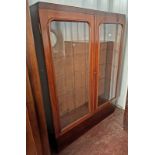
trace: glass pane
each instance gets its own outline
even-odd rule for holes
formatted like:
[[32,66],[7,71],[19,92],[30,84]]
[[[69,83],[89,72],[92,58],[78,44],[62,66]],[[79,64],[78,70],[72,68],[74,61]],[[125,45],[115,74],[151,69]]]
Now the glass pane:
[[111,99],[115,97],[116,89],[117,77],[118,69],[118,65],[119,53],[121,36],[122,30],[122,26],[119,24],[101,24],[99,28],[100,49],[99,52],[99,76],[98,83],[98,105],[100,105]]
[[52,56],[55,74],[56,93],[58,101],[60,117],[61,129],[78,119],[85,115],[89,112],[89,108],[88,104],[89,100],[89,78],[88,80],[89,74],[89,24],[82,22],[70,22],[56,21],[52,21],[50,27],[50,35],[52,51]]

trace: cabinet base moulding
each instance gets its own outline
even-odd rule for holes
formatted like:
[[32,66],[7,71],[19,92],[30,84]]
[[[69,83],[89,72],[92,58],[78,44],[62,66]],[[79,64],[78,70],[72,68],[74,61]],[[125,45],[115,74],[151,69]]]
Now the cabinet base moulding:
[[75,127],[71,129],[71,130],[60,136],[59,135],[57,139],[56,137],[55,144],[53,145],[57,146],[53,148],[56,148],[55,152],[59,152],[71,143],[76,139],[87,131],[91,128],[97,124],[109,115],[113,113],[115,109],[115,106],[109,102],[107,103],[106,103],[101,107],[103,108],[100,108],[98,112],[97,112],[87,119]]

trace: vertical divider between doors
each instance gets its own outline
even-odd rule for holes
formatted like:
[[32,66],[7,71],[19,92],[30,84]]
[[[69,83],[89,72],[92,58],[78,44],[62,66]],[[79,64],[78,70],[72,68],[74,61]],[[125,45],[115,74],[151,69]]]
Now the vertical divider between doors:
[[95,66],[94,68],[95,64],[95,17],[96,16],[92,15],[92,19],[91,32],[91,63],[92,61],[91,66],[91,74],[92,72],[91,77],[91,83],[92,81],[91,86],[91,97],[92,95],[91,100],[91,112],[93,113],[95,110],[94,103],[94,99],[95,95],[94,90],[95,86],[94,88],[95,84],[94,70]]
[[95,64],[95,17],[96,16],[92,15],[91,26],[90,36],[91,35],[90,39],[91,37],[90,44],[91,49],[90,54],[91,54],[90,57],[90,63],[91,61],[90,66],[90,70],[91,68],[90,73],[90,84],[91,88],[89,90],[91,91],[90,94],[91,113],[94,113],[95,109],[94,105],[95,91],[94,92],[95,84],[95,78],[94,74]]
[[98,24],[98,20],[97,15],[95,16],[94,14],[94,61],[95,59],[94,64],[94,74],[93,72],[94,76],[94,100],[93,98],[94,106],[94,112],[97,108],[97,100],[98,88],[97,90],[98,82],[98,72],[99,72],[98,70],[99,66],[98,68],[98,63],[99,51],[98,53],[99,45],[99,41],[98,37],[99,39]]

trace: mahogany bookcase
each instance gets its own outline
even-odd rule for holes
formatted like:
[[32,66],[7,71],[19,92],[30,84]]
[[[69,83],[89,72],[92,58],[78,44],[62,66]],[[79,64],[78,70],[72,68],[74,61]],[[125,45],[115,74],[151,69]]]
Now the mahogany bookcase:
[[100,121],[102,120],[113,112],[115,108],[115,104],[119,96],[120,91],[120,87],[122,55],[122,51],[125,23],[125,16],[121,14],[111,13],[88,9],[84,9],[75,7],[40,2],[30,6],[33,31],[34,35],[36,52],[39,66],[41,83],[43,92],[44,106],[49,135],[49,139],[54,142],[54,143],[59,151],[64,147]]

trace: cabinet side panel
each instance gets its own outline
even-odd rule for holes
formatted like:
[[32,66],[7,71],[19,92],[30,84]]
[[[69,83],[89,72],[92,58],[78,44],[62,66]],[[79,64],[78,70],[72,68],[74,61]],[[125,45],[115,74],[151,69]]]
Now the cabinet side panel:
[[45,112],[46,117],[46,121],[48,130],[49,140],[51,144],[54,144],[53,139],[55,139],[53,120],[51,106],[49,94],[48,82],[47,79],[46,68],[45,64],[43,51],[42,38],[39,27],[40,22],[39,19],[38,8],[38,4],[36,4],[30,7],[31,17],[33,31],[35,43],[36,53],[38,62],[39,70],[40,77],[42,90],[43,94],[43,100]]

